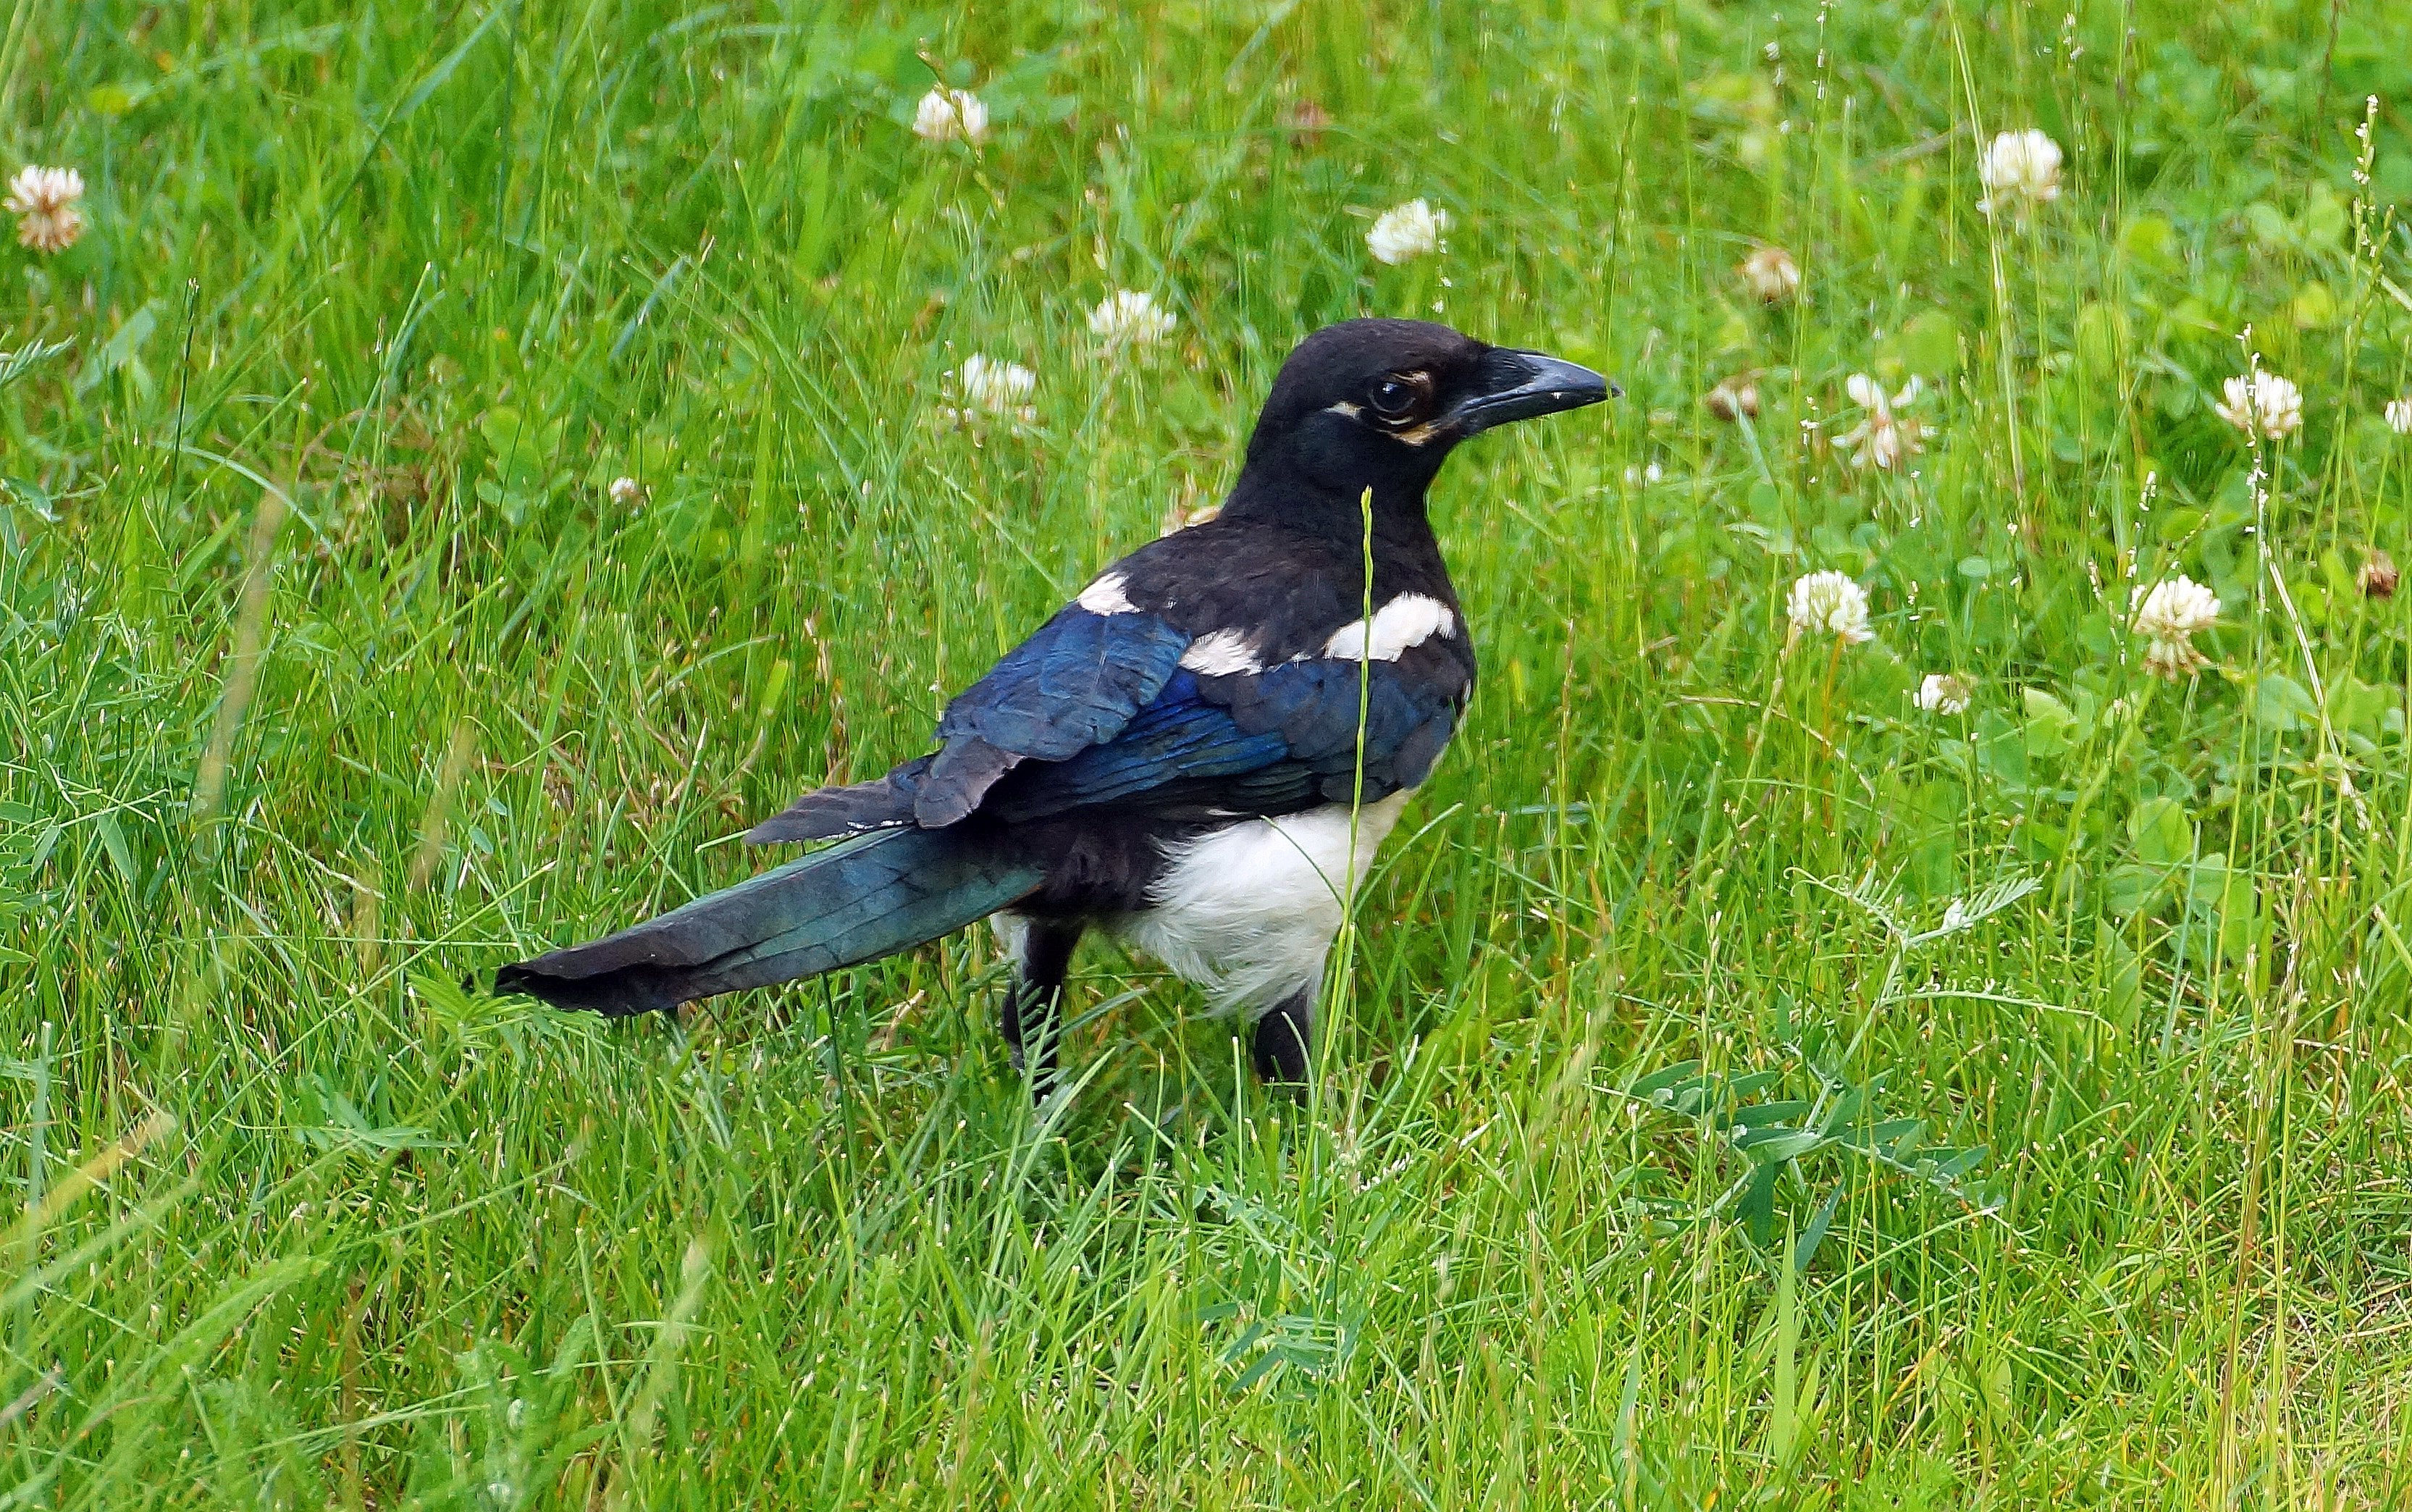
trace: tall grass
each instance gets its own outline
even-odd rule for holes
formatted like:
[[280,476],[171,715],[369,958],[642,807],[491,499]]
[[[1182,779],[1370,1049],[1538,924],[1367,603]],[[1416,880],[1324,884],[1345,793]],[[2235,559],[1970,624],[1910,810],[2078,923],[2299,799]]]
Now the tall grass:
[[[2385,1506],[2412,1493],[2405,1010],[2412,971],[2405,601],[2363,595],[2365,552],[2402,556],[2411,446],[2379,418],[2412,385],[2406,5],[1762,6],[1043,5],[916,11],[789,4],[91,4],[16,7],[0,51],[9,160],[80,167],[92,231],[56,257],[8,248],[7,347],[71,341],[0,391],[0,1094],[11,1217],[0,1240],[0,1491],[8,1505]],[[1110,559],[1219,495],[1269,375],[1298,335],[1348,315],[1428,314],[1615,373],[1627,400],[1482,440],[1451,462],[1435,506],[1485,666],[1473,712],[1363,893],[1324,1084],[1309,1104],[1267,1097],[1191,992],[1096,945],[1075,979],[1068,1107],[1037,1118],[989,1023],[1002,972],[984,935],[664,1022],[609,1025],[463,992],[462,976],[686,899],[756,865],[728,837],[803,789],[921,751],[937,707]],[[2219,593],[2213,669],[2174,684],[2143,674],[2129,593],[2182,570]],[[1847,464],[1848,374],[1924,381],[1925,450],[1890,474]],[[2027,217],[1976,212],[1982,143],[2034,125],[2068,149],[2064,197]],[[1038,370],[1034,427],[938,425],[946,373],[976,351]],[[1820,567],[1871,589],[1875,641],[1786,645],[1785,591]],[[2212,413],[2224,379],[2256,362],[2303,386],[2303,429],[2256,447]],[[1453,217],[1444,256],[1389,269],[1365,255],[1371,214],[1421,194]],[[1178,312],[1170,348],[1110,359],[1083,313],[1125,286]],[[934,148],[906,128],[934,67],[992,106],[990,141]],[[1762,308],[1731,270],[1761,242],[1800,258],[1802,298]],[[1698,396],[1751,372],[1762,403],[1749,427],[1720,424]],[[1909,691],[1938,670],[1976,685],[1966,714],[1920,713]]]

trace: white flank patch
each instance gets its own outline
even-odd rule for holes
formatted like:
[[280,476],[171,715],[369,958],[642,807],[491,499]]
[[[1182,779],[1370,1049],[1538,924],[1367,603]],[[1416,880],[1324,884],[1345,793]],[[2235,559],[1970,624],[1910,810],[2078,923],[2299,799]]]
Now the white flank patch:
[[1322,653],[1327,656],[1359,661],[1369,655],[1375,660],[1397,660],[1405,651],[1436,636],[1447,638],[1456,634],[1456,618],[1449,607],[1431,596],[1412,593],[1396,595],[1375,612],[1369,631],[1362,618],[1341,627],[1330,637]]
[[1327,953],[1343,919],[1344,901],[1369,871],[1376,850],[1396,822],[1408,796],[1404,790],[1357,811],[1351,877],[1351,810],[1342,803],[1283,817],[1244,821],[1167,850],[1168,868],[1150,892],[1151,908],[1116,923],[1114,932],[1210,993],[1218,1011],[1266,1009],[1303,988],[1313,991],[1319,984]]
[[1001,910],[990,916],[989,923],[1006,955],[1018,970],[1024,964],[1026,945],[1031,927],[1031,920],[1027,916],[1007,910]]
[[1122,573],[1109,572],[1096,580],[1081,591],[1075,601],[1079,606],[1099,615],[1110,615],[1136,612],[1138,607],[1128,599],[1125,593],[1126,580]]
[[1219,630],[1198,639],[1189,645],[1180,659],[1179,666],[1202,674],[1218,675],[1262,671],[1262,665],[1247,637],[1235,630]]

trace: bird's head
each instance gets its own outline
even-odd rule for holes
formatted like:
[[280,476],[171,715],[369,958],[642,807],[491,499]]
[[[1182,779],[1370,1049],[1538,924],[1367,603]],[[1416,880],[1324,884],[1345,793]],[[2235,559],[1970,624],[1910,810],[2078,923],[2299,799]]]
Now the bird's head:
[[1423,492],[1457,443],[1493,426],[1596,404],[1618,391],[1596,372],[1540,353],[1491,345],[1438,324],[1395,319],[1356,319],[1327,327],[1305,339],[1283,363],[1248,445],[1246,471],[1270,491],[1304,484],[1312,494],[1344,496],[1352,513],[1363,490],[1374,489],[1376,503],[1420,506]]

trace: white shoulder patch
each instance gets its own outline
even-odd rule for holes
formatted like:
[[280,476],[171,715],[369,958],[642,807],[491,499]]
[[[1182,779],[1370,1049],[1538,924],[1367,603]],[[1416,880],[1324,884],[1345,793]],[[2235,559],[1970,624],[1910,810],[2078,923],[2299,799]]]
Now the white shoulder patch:
[[1370,656],[1376,660],[1397,660],[1405,651],[1436,636],[1448,639],[1457,634],[1456,616],[1447,605],[1428,595],[1410,593],[1392,597],[1376,611],[1370,625],[1360,618],[1331,633],[1322,653],[1329,657],[1356,660]]
[[1213,632],[1195,640],[1187,647],[1180,660],[1180,667],[1207,675],[1224,675],[1262,671],[1262,664],[1248,638],[1237,631],[1228,629]]
[[1137,606],[1128,599],[1125,593],[1126,580],[1122,573],[1109,571],[1081,591],[1075,601],[1079,606],[1099,615],[1110,615],[1137,612]]

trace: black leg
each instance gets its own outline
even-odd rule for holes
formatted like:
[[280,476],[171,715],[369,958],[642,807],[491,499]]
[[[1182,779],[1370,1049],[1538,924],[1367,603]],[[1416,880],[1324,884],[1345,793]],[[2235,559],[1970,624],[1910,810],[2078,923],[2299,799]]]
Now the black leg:
[[1254,1066],[1260,1079],[1269,1083],[1304,1084],[1309,1079],[1309,1061],[1316,985],[1311,983],[1267,1011],[1255,1024],[1252,1046]]
[[1061,1026],[1059,1013],[1064,980],[1074,949],[1082,932],[1078,923],[1029,918],[1018,950],[1014,979],[1007,991],[1001,1013],[1001,1031],[1010,1049],[1015,1068],[1029,1071],[1035,1096],[1042,1100],[1054,1089]]

